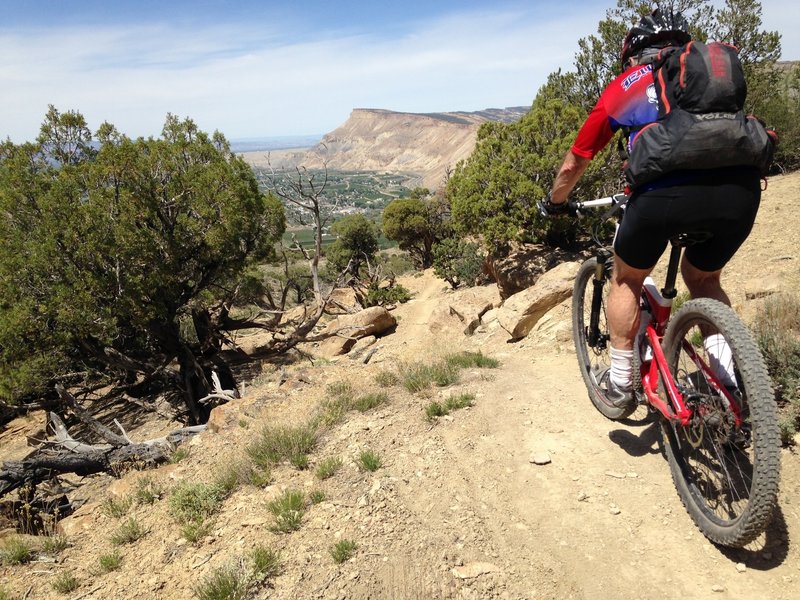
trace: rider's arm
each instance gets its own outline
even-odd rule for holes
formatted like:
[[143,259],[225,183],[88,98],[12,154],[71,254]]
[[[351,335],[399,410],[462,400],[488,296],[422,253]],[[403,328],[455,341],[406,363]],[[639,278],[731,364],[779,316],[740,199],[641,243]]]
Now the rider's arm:
[[554,204],[561,204],[567,201],[568,197],[583,174],[594,156],[601,151],[614,135],[607,110],[605,98],[608,92],[604,92],[599,99],[582,126],[571,149],[567,153],[556,177],[550,195],[550,201]]
[[563,163],[555,179],[551,193],[550,201],[554,204],[561,204],[566,202],[570,193],[590,163],[591,159],[576,155],[571,149],[566,155]]

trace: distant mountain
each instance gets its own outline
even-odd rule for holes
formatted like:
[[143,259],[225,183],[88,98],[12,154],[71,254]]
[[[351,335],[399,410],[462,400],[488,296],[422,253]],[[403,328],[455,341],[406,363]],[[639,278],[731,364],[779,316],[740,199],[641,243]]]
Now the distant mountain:
[[306,148],[316,145],[322,138],[322,134],[316,135],[292,136],[282,136],[251,138],[241,138],[229,140],[233,152],[242,154],[249,152],[269,152],[279,150]]
[[[474,148],[478,129],[481,124],[489,121],[514,122],[528,112],[529,107],[512,107],[503,109],[488,109],[476,112],[416,113],[395,112],[381,109],[354,109],[346,122],[335,130],[325,135],[319,144],[305,151],[271,152],[269,162],[275,168],[291,167],[301,164],[309,168],[319,168],[326,164],[329,169],[345,171],[374,171],[406,174],[417,178],[415,183],[434,190],[442,185],[447,170],[454,167],[457,162],[468,157]],[[245,152],[244,157],[253,166],[267,166],[267,158],[263,152]]]

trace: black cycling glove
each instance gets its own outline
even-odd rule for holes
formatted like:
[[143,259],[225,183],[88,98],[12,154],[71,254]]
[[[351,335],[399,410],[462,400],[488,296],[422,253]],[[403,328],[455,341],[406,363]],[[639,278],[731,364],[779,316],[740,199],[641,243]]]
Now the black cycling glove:
[[546,218],[568,214],[570,210],[569,202],[557,203],[553,203],[551,200],[551,195],[549,192],[544,199],[538,201],[537,204],[540,214]]

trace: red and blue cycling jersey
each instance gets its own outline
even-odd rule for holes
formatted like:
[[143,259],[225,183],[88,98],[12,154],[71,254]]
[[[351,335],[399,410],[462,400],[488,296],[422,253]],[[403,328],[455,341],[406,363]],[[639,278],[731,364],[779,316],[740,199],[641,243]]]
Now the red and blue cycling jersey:
[[581,128],[572,149],[573,153],[578,156],[591,159],[605,147],[618,129],[625,128],[632,130],[628,142],[628,151],[637,131],[646,124],[656,121],[658,114],[658,106],[652,72],[652,65],[635,65],[626,70],[612,81],[603,92]]

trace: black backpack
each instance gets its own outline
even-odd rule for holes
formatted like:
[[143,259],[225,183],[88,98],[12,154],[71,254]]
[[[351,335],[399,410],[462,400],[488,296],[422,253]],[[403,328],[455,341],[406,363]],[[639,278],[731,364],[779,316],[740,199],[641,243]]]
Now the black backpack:
[[765,176],[772,161],[776,137],[759,120],[743,112],[747,88],[737,48],[721,43],[690,42],[684,46],[664,48],[652,64],[659,112],[658,120],[640,129],[633,141],[625,173],[627,179],[634,188],[675,171],[741,166],[757,167]]

